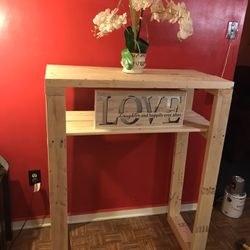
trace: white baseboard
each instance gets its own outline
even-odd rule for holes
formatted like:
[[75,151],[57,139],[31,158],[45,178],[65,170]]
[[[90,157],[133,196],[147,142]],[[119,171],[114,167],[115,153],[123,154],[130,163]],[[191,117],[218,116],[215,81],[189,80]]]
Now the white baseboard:
[[[71,224],[90,222],[107,220],[124,218],[144,216],[162,214],[167,213],[169,207],[165,206],[158,206],[160,207],[155,207],[136,209],[120,210],[116,211],[102,212],[88,214],[78,215],[72,215],[68,217],[68,223]],[[42,219],[28,220],[25,225],[25,229],[33,228],[37,228],[50,226],[50,218],[45,217],[47,218]],[[196,210],[197,206],[197,203],[193,203],[189,204],[184,204],[180,207],[182,212],[187,211],[191,211]],[[22,226],[24,222],[25,221],[15,221],[17,222],[13,222],[13,230],[19,230]]]

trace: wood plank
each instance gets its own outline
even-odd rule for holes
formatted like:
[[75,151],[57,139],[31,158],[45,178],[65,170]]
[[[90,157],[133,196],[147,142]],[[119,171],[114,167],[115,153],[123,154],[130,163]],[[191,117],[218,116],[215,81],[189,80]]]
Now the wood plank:
[[47,115],[48,157],[49,179],[49,192],[50,208],[51,224],[51,228],[52,250],[68,250],[68,239],[67,216],[67,178],[66,155],[66,140],[65,109],[65,96],[61,95],[55,96],[49,95],[51,96],[46,96],[47,106]]
[[66,129],[67,135],[75,136],[78,135],[96,135],[119,134],[130,134],[139,133],[143,134],[150,133],[163,133],[186,132],[205,132],[208,130],[209,122],[203,117],[192,111],[185,112],[184,125],[179,127],[170,127],[166,128],[158,127],[150,128],[152,127],[146,128],[135,128],[109,129],[99,129],[94,127],[94,118],[95,116],[94,111],[66,111]]
[[186,108],[186,112],[188,112],[192,111],[193,102],[194,96],[194,89],[187,89],[187,91],[186,89],[187,93]]
[[209,225],[211,217],[213,203],[216,186],[220,164],[221,157],[225,135],[228,117],[231,101],[232,94],[232,90],[219,90],[214,98],[210,127],[208,132],[208,136],[205,154],[204,163],[200,187],[197,210],[193,229],[192,250],[202,250],[206,248],[207,237],[209,229]]
[[60,88],[46,87],[45,92],[46,92],[46,96],[65,96],[65,88]]
[[192,234],[188,226],[180,214],[179,215],[171,216],[168,217],[168,222],[180,245],[183,250],[190,250],[192,237]]
[[[181,203],[182,197],[183,186],[185,171],[186,160],[188,145],[189,133],[177,133],[175,139],[175,143],[174,147],[172,167],[171,174],[171,178],[169,198],[169,204],[168,217],[176,216],[180,214]],[[196,119],[191,115],[195,116],[197,114],[192,111],[193,100],[194,94],[194,90],[189,89],[187,97],[186,114],[185,113],[186,119],[189,117],[189,120]],[[190,114],[190,116],[187,115]]]
[[45,78],[47,87],[79,87],[102,88],[124,88],[129,89],[133,88],[144,89],[142,88],[157,89],[161,88],[178,89],[180,88],[185,89],[189,88],[194,89],[198,88],[201,89],[229,89],[233,87],[233,82],[220,78],[220,77],[207,74],[192,70],[161,69],[145,69],[144,74],[129,74],[123,73],[121,68],[76,66],[56,65],[47,65]]
[[185,171],[185,167],[186,159],[188,144],[189,133],[177,133],[176,135],[172,167],[171,176],[171,180],[169,198],[169,204],[168,217],[171,217],[176,216],[180,213],[181,205],[182,194]]

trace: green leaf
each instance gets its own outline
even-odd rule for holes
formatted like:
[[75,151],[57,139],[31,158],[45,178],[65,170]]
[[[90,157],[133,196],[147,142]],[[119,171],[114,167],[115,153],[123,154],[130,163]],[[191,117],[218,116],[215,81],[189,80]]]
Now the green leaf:
[[126,28],[124,32],[126,47],[132,53],[146,53],[149,45],[146,41],[141,38],[139,38],[136,42],[134,35],[134,33],[131,27],[132,26],[130,26]]
[[140,53],[146,53],[149,45],[146,41],[140,38],[138,40],[139,47],[140,49]]
[[121,55],[122,59],[121,63],[123,67],[124,67],[128,70],[132,69],[133,65],[133,58],[128,48],[127,48],[123,50],[122,49]]
[[134,34],[132,29],[129,25],[129,28],[128,26],[126,30],[125,28],[124,34],[125,38],[126,48],[128,48],[130,52],[133,52],[135,47],[134,38]]

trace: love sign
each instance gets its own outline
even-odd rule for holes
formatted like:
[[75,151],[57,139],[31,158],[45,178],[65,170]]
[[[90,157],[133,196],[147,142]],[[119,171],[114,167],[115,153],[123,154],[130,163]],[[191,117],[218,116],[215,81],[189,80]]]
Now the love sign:
[[152,127],[181,126],[183,123],[184,114],[186,98],[186,91],[119,91],[96,90],[95,95],[95,126],[98,128],[142,127]]

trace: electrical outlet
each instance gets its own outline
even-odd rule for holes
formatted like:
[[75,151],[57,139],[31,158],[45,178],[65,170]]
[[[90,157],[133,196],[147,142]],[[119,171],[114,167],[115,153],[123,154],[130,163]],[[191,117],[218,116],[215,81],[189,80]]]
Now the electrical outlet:
[[226,38],[230,40],[231,40],[235,39],[237,34],[239,25],[237,21],[229,21],[228,24],[228,26]]
[[38,183],[41,183],[41,171],[39,170],[29,170],[28,174],[29,180],[29,185],[32,186],[33,186]]

